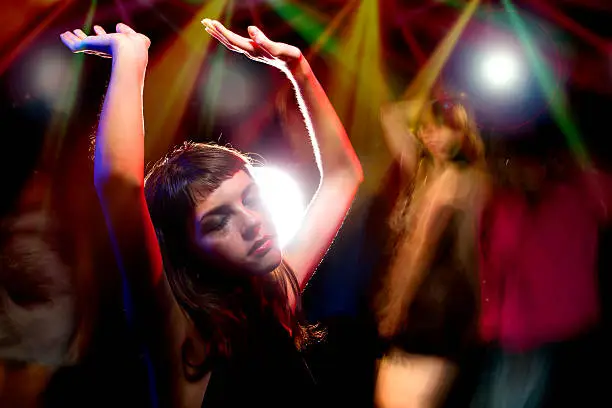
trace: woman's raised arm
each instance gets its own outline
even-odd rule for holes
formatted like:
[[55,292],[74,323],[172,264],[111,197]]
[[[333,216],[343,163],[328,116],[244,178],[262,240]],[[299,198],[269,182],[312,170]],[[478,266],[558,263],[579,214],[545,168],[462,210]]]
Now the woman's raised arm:
[[104,214],[118,264],[131,298],[125,305],[129,322],[143,341],[151,350],[158,387],[157,391],[164,405],[171,404],[172,392],[166,385],[173,384],[171,370],[166,366],[171,359],[168,353],[181,348],[174,343],[183,341],[186,328],[185,319],[171,292],[164,274],[159,245],[147,208],[144,192],[144,132],[142,95],[150,40],[124,24],[117,24],[117,33],[107,33],[99,26],[94,27],[96,35],[88,36],[81,30],[62,33],[61,38],[65,45],[74,52],[84,52],[112,58],[112,72],[100,118],[95,145],[94,182]]
[[381,109],[381,121],[384,137],[393,159],[400,163],[405,177],[412,179],[416,174],[421,147],[415,136],[409,128],[409,117],[412,111],[416,109],[416,102],[410,101],[402,101],[384,105]]
[[299,49],[293,46],[272,41],[265,36],[258,28],[252,26],[248,28],[249,38],[240,36],[230,31],[217,21],[203,20],[207,31],[232,51],[245,54],[248,58],[274,66],[284,72],[293,84],[306,127],[314,150],[314,156],[321,174],[321,179],[318,190],[310,203],[301,228],[285,250],[284,258],[295,272],[301,289],[303,289],[321,261],[336,235],[351,205],[359,185],[363,179],[362,168],[343,126],[326,94],[316,78],[310,66]]

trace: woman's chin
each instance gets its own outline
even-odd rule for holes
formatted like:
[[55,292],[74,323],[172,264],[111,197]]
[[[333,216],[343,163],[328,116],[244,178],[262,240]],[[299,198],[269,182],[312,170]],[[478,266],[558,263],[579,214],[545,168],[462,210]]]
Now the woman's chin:
[[281,254],[279,250],[271,250],[264,258],[259,260],[258,265],[252,268],[250,272],[255,275],[266,275],[274,271],[281,264],[282,258]]
[[270,258],[268,267],[265,269],[268,269],[268,273],[272,272],[279,267],[282,261],[282,256],[280,250],[274,250],[274,254],[270,254]]

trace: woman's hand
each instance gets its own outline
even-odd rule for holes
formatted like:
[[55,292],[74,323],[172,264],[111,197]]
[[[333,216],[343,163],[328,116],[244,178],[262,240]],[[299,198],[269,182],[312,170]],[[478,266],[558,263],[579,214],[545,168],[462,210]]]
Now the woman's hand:
[[205,19],[201,21],[207,32],[232,51],[244,54],[250,59],[270,65],[282,70],[288,69],[293,70],[303,58],[302,53],[297,47],[282,43],[273,41],[267,38],[265,34],[255,26],[249,26],[248,31],[250,38],[243,37],[229,30],[216,20]]
[[119,53],[125,54],[129,55],[146,64],[148,57],[148,49],[151,43],[148,37],[142,34],[138,33],[130,27],[120,22],[116,27],[116,33],[108,33],[101,27],[97,25],[93,27],[96,35],[86,35],[81,29],[77,29],[72,32],[68,31],[60,35],[62,41],[72,52],[77,53],[81,52],[100,56],[106,58],[110,58],[117,57]]

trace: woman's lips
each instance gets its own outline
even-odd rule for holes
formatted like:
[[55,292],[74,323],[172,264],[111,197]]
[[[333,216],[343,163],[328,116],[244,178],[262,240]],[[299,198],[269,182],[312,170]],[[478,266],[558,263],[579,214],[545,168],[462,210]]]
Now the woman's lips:
[[273,246],[273,242],[272,237],[268,236],[261,239],[255,242],[250,251],[250,254],[254,255],[259,256],[266,254]]

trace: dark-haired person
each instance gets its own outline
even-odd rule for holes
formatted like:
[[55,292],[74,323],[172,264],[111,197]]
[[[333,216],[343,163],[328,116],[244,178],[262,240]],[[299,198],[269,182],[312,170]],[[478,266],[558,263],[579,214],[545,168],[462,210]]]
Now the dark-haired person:
[[231,50],[241,53],[254,60],[274,66],[287,74],[295,89],[321,175],[320,185],[307,210],[302,227],[292,242],[281,252],[271,218],[264,208],[247,158],[238,152],[218,145],[189,143],[175,150],[154,165],[145,178],[142,92],[150,40],[123,24],[117,25],[117,33],[107,33],[99,26],[94,27],[96,35],[88,36],[80,30],[62,34],[62,40],[73,51],[95,53],[113,57],[112,75],[100,119],[95,152],[95,183],[122,271],[127,277],[134,299],[134,320],[144,335],[153,356],[157,388],[164,404],[175,406],[241,406],[248,403],[257,406],[305,406],[314,403],[316,396],[315,383],[298,350],[309,338],[309,330],[299,324],[300,295],[334,238],[350,206],[362,178],[361,167],[339,119],[307,62],[296,47],[271,41],[257,28],[249,27],[249,39],[227,30],[220,22],[204,19],[205,30]]

